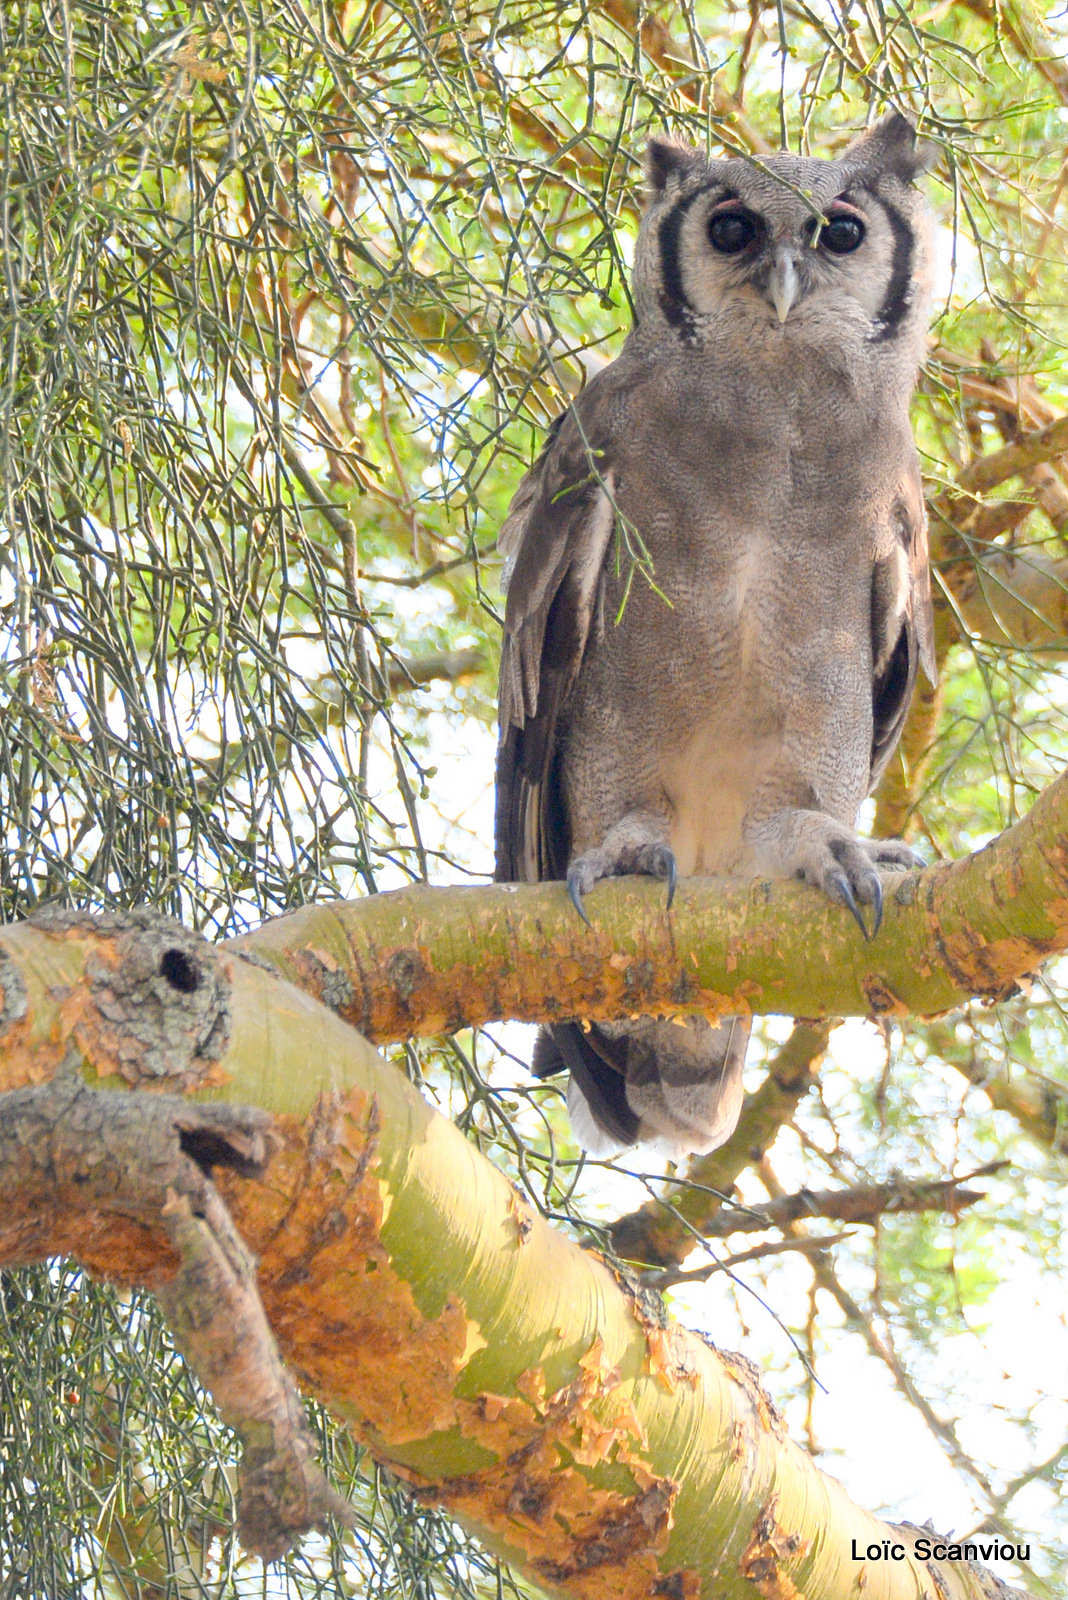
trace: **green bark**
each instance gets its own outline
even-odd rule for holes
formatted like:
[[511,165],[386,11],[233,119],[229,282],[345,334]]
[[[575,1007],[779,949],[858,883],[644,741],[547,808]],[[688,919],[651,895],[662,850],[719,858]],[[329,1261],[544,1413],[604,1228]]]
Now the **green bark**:
[[1048,957],[1068,947],[1068,778],[1048,786],[1027,817],[972,856],[920,872],[886,876],[887,910],[879,936],[867,944],[849,914],[805,884],[733,880],[684,880],[668,913],[662,886],[645,879],[615,879],[599,884],[588,898],[589,928],[576,917],[562,884],[468,888],[417,887],[354,901],[307,907],[233,942],[232,949],[256,954],[323,998],[376,1043],[504,1019],[612,1018],[643,1013],[770,1013],[810,1017],[863,1015],[934,1016],[975,997],[1004,998]]
[[[853,1549],[895,1540],[911,1549],[914,1532],[893,1531],[862,1510],[794,1444],[745,1359],[719,1351],[667,1319],[658,1301],[623,1285],[597,1255],[577,1248],[526,1207],[506,1178],[335,1014],[257,965],[200,945],[162,923],[76,917],[6,930],[0,1053],[8,1085],[49,1077],[75,1045],[92,1080],[200,1084],[197,1094],[274,1111],[281,1150],[259,1182],[219,1174],[236,1222],[260,1259],[259,1281],[266,1311],[290,1363],[372,1451],[543,1587],[584,1600],[638,1600],[653,1593],[683,1600],[751,1600],[754,1587],[769,1600],[847,1600],[862,1587],[866,1600],[912,1600],[936,1592],[949,1600],[1003,1593],[998,1581],[958,1563],[853,1559]],[[129,1258],[83,1215],[68,1223],[90,1268],[129,1277]],[[166,1071],[159,1072],[158,1040],[166,1041]],[[58,1225],[55,1248],[70,1243]]]

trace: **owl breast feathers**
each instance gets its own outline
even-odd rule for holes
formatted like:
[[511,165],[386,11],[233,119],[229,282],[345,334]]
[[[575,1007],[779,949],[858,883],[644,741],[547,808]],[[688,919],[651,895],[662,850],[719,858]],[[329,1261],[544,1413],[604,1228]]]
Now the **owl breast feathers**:
[[[927,327],[930,246],[927,207],[915,184],[925,162],[910,123],[893,112],[830,161],[790,156],[709,161],[677,142],[654,140],[646,158],[650,192],[634,256],[635,325],[618,359],[595,377],[553,427],[544,451],[518,488],[499,539],[510,572],[500,678],[496,845],[499,881],[565,879],[579,915],[596,880],[614,874],[651,873],[673,893],[676,874],[732,873],[805,879],[878,931],[882,904],[880,868],[915,864],[905,845],[858,838],[855,817],[896,746],[919,665],[934,673],[924,507],[908,412]],[[748,1020],[690,1018],[547,1026],[535,1043],[535,1073],[570,1072],[569,1104],[576,1135],[597,1153],[645,1141],[673,1156],[710,1150],[730,1136],[739,1112]]]

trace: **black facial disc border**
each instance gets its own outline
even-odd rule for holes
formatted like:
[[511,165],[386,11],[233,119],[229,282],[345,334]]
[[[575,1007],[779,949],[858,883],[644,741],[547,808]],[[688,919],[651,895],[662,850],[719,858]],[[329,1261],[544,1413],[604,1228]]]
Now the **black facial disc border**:
[[658,233],[661,273],[659,300],[662,312],[670,324],[684,332],[691,332],[696,309],[687,297],[682,278],[679,247],[682,227],[689,210],[698,199],[709,194],[717,194],[720,200],[739,198],[733,191],[719,183],[704,184],[678,200],[660,222]]
[[912,282],[915,236],[912,227],[898,209],[880,196],[874,194],[870,197],[884,211],[892,236],[891,270],[886,295],[874,320],[875,331],[872,342],[883,343],[895,337],[910,308],[912,301]]

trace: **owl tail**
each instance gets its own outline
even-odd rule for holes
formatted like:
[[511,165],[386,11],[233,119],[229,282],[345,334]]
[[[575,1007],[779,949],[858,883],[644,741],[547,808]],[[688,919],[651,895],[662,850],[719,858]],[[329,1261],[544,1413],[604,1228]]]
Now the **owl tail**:
[[704,1017],[691,1016],[672,1023],[645,1017],[621,1024],[553,1024],[539,1030],[532,1062],[532,1073],[541,1079],[567,1069],[570,1074],[568,1105],[573,1129],[581,1144],[595,1156],[608,1156],[635,1144],[649,1145],[675,1160],[689,1154],[704,1154],[725,1142],[736,1127],[743,1098],[742,1073],[751,1024],[748,1019],[730,1018],[713,1027]]

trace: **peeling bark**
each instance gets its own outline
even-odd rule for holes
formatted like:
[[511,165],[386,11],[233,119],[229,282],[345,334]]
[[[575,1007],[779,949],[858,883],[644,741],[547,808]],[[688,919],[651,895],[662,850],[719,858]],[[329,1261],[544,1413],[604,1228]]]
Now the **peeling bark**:
[[[246,1177],[262,1176],[269,1156],[271,1119],[264,1111],[229,1105],[202,1107],[172,1096],[112,1094],[88,1088],[75,1069],[75,1056],[48,1083],[0,1094],[0,1265],[22,1264],[60,1253],[79,1255],[88,1236],[96,1259],[115,1219],[137,1230],[144,1265],[138,1275],[153,1287],[181,1352],[245,1447],[238,1473],[238,1534],[248,1551],[274,1561],[329,1513],[347,1520],[350,1509],[329,1487],[315,1461],[315,1447],[295,1388],[283,1366],[256,1290],[255,1266],[207,1172],[219,1163]],[[135,1015],[126,1019],[134,1044],[144,1046],[147,1029]]]
[[[248,994],[253,960],[292,980],[376,1042],[437,1034],[494,1020],[613,1019],[636,1014],[937,1015],[975,997],[1004,999],[1047,958],[1068,947],[1068,776],[1049,785],[1026,818],[970,857],[915,873],[886,874],[886,916],[879,937],[867,944],[847,913],[804,884],[737,880],[684,880],[669,913],[659,886],[641,879],[614,879],[597,885],[590,897],[591,928],[576,919],[562,884],[412,889],[299,910],[213,952],[205,942],[146,912],[130,919],[38,918],[2,930],[0,951],[7,977],[1,1084],[41,1081],[74,1040],[97,1074],[181,1088],[221,1083],[228,1031]],[[165,1033],[150,1025],[154,1006],[166,1020]]]
[[174,1278],[157,1289],[157,1298],[174,1335],[177,1346],[215,1402],[221,1417],[242,1439],[243,1453],[238,1472],[237,1533],[246,1549],[268,1561],[277,1560],[309,1531],[323,1526],[329,1516],[350,1524],[352,1510],[327,1482],[316,1461],[316,1446],[295,1386],[283,1363],[260,1302],[255,1279],[256,1262],[240,1239],[218,1194],[208,1185],[202,1214],[196,1213],[188,1195],[169,1200],[161,1214],[170,1241],[180,1254],[181,1266]]
[[[147,1084],[188,1092],[220,1082],[216,1066],[227,1048],[230,1030],[229,981],[218,956],[206,940],[159,913],[148,909],[94,915],[52,907],[43,910],[22,926],[46,937],[49,954],[42,970],[34,966],[33,944],[21,953],[28,961],[25,969],[0,942],[0,1047],[14,1067],[12,1082],[39,1081],[56,1066],[72,1043],[90,1061],[99,1079],[117,1075],[133,1086]],[[44,996],[46,1017],[56,1016],[50,1047],[40,1036],[42,1016],[37,1007]],[[4,938],[18,940],[14,928]]]

